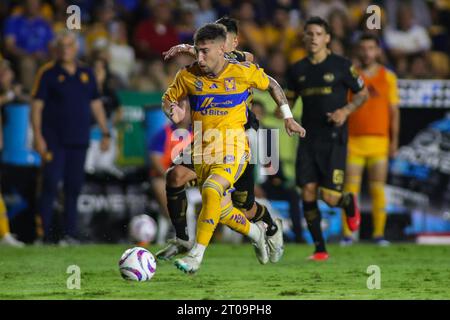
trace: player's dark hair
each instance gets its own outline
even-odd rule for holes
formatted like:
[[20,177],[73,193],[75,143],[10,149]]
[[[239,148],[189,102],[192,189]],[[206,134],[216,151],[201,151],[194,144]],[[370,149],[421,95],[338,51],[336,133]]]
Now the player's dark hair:
[[224,41],[226,40],[226,30],[225,26],[218,24],[214,23],[210,23],[203,26],[195,32],[194,37],[194,43],[197,44],[197,43],[206,41],[211,40],[215,40],[220,39]]
[[305,22],[304,29],[305,31],[309,25],[318,25],[322,27],[325,31],[327,34],[331,34],[331,31],[329,25],[325,20],[320,17],[316,16],[312,17],[311,17]]
[[238,23],[236,19],[231,18],[227,16],[225,16],[215,21],[216,24],[224,25],[227,31],[227,32],[236,34],[237,36],[238,32]]
[[380,46],[380,40],[378,36],[374,34],[368,33],[364,33],[358,38],[358,42],[359,44],[364,41],[373,41],[378,45],[376,46]]

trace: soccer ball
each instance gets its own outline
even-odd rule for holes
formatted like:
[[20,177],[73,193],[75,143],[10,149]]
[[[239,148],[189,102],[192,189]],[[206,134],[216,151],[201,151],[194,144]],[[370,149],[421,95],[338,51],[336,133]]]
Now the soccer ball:
[[133,217],[130,223],[129,234],[131,239],[140,245],[147,244],[151,242],[155,239],[157,228],[155,220],[151,217],[145,214],[144,214]]
[[147,249],[140,247],[135,247],[125,251],[122,256],[119,262],[119,269],[122,277],[127,280],[140,281],[147,281],[151,279],[154,275],[156,271],[156,261],[153,255]]

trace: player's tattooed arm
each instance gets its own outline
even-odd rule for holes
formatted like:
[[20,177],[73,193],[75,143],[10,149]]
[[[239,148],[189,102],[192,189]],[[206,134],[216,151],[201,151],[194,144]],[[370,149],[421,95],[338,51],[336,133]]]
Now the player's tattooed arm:
[[286,131],[290,137],[291,136],[297,133],[303,138],[306,134],[306,130],[299,124],[294,120],[289,106],[288,100],[283,90],[276,80],[269,76],[268,75],[269,81],[269,86],[268,90],[270,94],[275,101],[284,119]]
[[331,113],[327,113],[328,119],[329,122],[333,122],[337,126],[342,126],[345,122],[350,114],[356,110],[361,106],[362,106],[369,96],[368,91],[366,87],[365,87],[357,93],[353,95],[352,100],[348,104],[341,108]]
[[269,76],[268,75],[269,81],[269,86],[268,90],[270,94],[278,106],[279,107],[285,104],[288,104],[288,100],[284,92],[284,91],[275,79]]

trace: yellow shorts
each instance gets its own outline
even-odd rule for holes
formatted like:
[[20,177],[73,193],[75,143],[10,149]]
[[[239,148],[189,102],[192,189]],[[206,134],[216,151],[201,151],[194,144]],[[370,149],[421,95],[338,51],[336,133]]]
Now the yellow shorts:
[[349,136],[348,145],[348,151],[347,162],[350,164],[360,165],[363,166],[367,163],[369,166],[374,163],[380,161],[386,161],[388,158],[389,142],[389,138],[384,136]]
[[197,175],[197,179],[199,188],[201,188],[206,179],[212,174],[216,174],[222,177],[227,180],[230,184],[229,191],[233,188],[234,184],[239,178],[245,170],[248,164],[250,157],[248,152],[244,152],[244,153],[241,157],[231,156],[226,156],[223,163],[215,163],[209,164],[205,163],[199,164],[194,164],[194,168]]

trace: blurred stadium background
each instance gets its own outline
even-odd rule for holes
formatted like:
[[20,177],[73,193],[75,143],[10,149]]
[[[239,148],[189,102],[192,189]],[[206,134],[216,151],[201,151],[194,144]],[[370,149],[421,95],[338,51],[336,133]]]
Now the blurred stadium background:
[[[40,189],[41,159],[33,149],[29,107],[30,91],[38,68],[55,56],[53,42],[56,32],[66,28],[67,6],[73,4],[81,8],[82,27],[78,34],[81,47],[79,59],[93,67],[112,131],[113,146],[106,154],[99,151],[100,130],[93,124],[85,170],[87,178],[78,201],[80,239],[89,242],[128,242],[127,228],[132,217],[145,213],[153,217],[163,229],[167,224],[155,199],[149,172],[149,148],[156,134],[167,122],[160,109],[161,96],[178,69],[192,61],[182,55],[165,63],[162,58],[162,52],[179,43],[190,43],[197,27],[226,15],[240,20],[239,48],[253,53],[258,63],[281,84],[285,85],[285,75],[289,65],[307,54],[302,46],[302,25],[309,16],[320,16],[328,19],[332,30],[331,50],[350,59],[354,57],[353,43],[364,30],[380,35],[384,52],[382,62],[398,74],[401,100],[400,151],[390,164],[388,191],[388,215],[386,238],[391,241],[450,241],[450,40],[448,32],[450,19],[450,1],[403,1],[307,0],[303,1],[285,0],[238,1],[224,0],[176,1],[162,0],[113,0],[105,1],[83,0],[25,1],[1,0],[0,5],[0,89],[2,120],[2,151],[1,188],[13,232],[22,242],[33,243],[42,235],[36,201]],[[275,104],[268,95],[256,91],[255,98],[268,110],[262,122],[265,127],[280,128],[280,152],[284,176],[281,183],[288,188],[294,188],[295,139],[288,139],[282,126],[273,114]],[[341,233],[341,212],[323,207],[325,235],[329,241],[339,241]],[[268,200],[274,211],[284,219],[286,240],[297,240],[291,228],[288,202]],[[366,30],[366,9],[371,3],[382,7],[382,24],[380,30]],[[370,239],[371,231],[370,204],[363,188],[362,205],[363,221],[359,236],[361,240]],[[61,201],[55,204],[55,212],[62,213]],[[301,116],[300,101],[293,114]],[[309,233],[303,231],[303,241],[309,241]],[[34,28],[26,21],[35,21],[40,27]],[[55,227],[62,217],[56,214]]]

